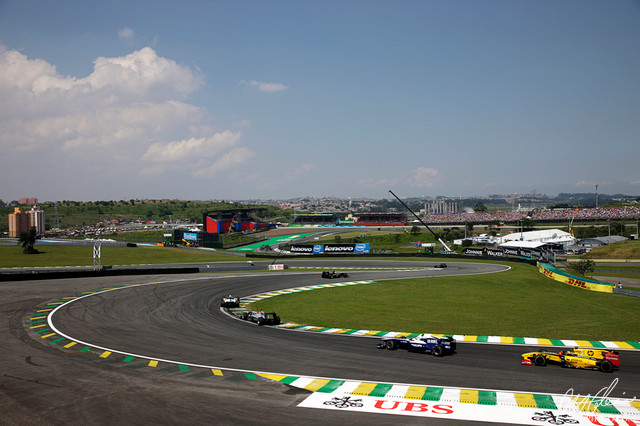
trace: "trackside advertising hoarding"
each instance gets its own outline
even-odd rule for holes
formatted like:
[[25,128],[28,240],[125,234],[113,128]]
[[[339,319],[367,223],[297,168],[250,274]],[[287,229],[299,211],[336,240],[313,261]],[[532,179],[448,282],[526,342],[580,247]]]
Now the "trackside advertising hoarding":
[[496,250],[484,248],[481,249],[477,248],[466,248],[464,254],[466,255],[483,256],[500,257],[504,257],[505,253],[501,250]]
[[189,241],[198,241],[198,237],[197,233],[186,233],[186,231],[183,235],[183,239]]
[[593,280],[583,279],[569,275],[555,268],[547,263],[538,263],[539,272],[548,277],[560,282],[588,290],[600,292],[613,293],[614,286],[612,284],[595,281]]
[[505,248],[501,250],[490,249],[486,248],[465,248],[464,255],[497,257],[514,256],[526,257],[535,259],[539,258],[543,254],[540,250],[517,248]]
[[370,247],[368,243],[359,243],[357,244],[326,244],[304,245],[291,245],[289,250],[293,253],[323,254],[341,254],[339,253],[355,254],[370,253]]

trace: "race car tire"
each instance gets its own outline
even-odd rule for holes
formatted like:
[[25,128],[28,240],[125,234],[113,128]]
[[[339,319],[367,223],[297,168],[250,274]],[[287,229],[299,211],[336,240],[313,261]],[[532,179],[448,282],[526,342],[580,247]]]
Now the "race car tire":
[[602,372],[609,373],[613,372],[614,368],[611,362],[607,360],[604,360],[600,365],[600,369]]
[[546,364],[546,357],[545,357],[542,355],[537,355],[534,359],[534,364],[537,366],[545,366]]
[[440,346],[438,345],[433,348],[432,353],[435,356],[440,357],[444,355],[444,349]]
[[241,316],[242,319],[244,320],[248,320],[248,315],[247,313],[243,313]]
[[397,349],[397,345],[396,341],[392,340],[389,340],[385,342],[385,347],[389,350],[393,350]]
[[275,316],[274,321],[274,325],[278,325],[281,324],[281,320],[279,316]]
[[265,324],[265,320],[261,318],[259,318],[258,321],[258,325],[261,326]]

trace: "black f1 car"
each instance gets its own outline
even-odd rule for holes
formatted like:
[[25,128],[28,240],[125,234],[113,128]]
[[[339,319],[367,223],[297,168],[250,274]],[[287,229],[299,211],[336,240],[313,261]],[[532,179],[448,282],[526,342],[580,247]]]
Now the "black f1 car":
[[222,307],[228,308],[233,307],[239,307],[240,305],[240,300],[238,297],[234,297],[231,295],[224,297],[221,298],[220,305]]
[[323,271],[322,274],[322,278],[334,279],[335,278],[347,278],[350,276],[346,273],[340,273],[333,271]]
[[255,311],[243,312],[240,316],[241,319],[249,321],[256,323],[261,326],[264,325],[278,325],[282,322],[279,316],[277,316],[275,312],[265,312],[261,310]]
[[409,351],[421,352],[425,353],[428,352],[439,357],[448,354],[454,353],[456,349],[456,340],[449,336],[435,337],[428,335],[421,335],[410,339],[406,337],[396,337],[382,338],[381,342],[377,345],[377,348],[393,350],[398,349],[405,349]]

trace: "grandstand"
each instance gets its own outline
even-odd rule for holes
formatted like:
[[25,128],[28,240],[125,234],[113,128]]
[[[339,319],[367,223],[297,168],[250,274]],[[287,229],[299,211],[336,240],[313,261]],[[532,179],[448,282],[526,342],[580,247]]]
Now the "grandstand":
[[[466,223],[481,224],[488,224],[496,221],[504,223],[515,223],[528,217],[535,222],[540,223],[569,222],[574,216],[574,209],[537,209],[529,212],[523,211],[497,212],[444,213],[438,214],[429,214],[425,215],[423,220],[430,225],[461,225]],[[602,208],[580,208],[575,211],[575,220],[583,222],[588,221],[619,220],[636,220],[640,219],[640,206],[626,206],[624,207]]]
[[325,226],[336,225],[339,221],[343,220],[347,213],[293,213],[293,225],[318,225]]
[[405,213],[357,213],[357,219],[355,223],[358,226],[406,226],[408,222]]

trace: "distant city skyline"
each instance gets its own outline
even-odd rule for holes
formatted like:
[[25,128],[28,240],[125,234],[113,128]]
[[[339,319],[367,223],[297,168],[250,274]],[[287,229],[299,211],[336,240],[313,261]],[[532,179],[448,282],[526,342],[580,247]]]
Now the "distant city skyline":
[[[451,201],[460,200],[495,200],[502,199],[510,203],[519,201],[528,202],[535,200],[542,202],[556,200],[563,201],[568,194],[574,198],[593,198],[594,204],[596,200],[596,192],[577,192],[575,193],[543,194],[539,193],[521,194],[494,194],[457,196],[437,195],[429,196],[425,195],[417,196],[403,196],[399,198],[408,199],[430,201],[442,199]],[[278,198],[208,199],[164,198],[136,198],[132,200],[173,200],[186,201],[219,202],[225,201],[230,203],[235,202],[246,203],[275,202],[284,203],[305,200],[334,200],[345,203],[363,201],[395,200],[388,193],[383,197],[357,197],[353,196],[339,197],[332,196],[326,197],[321,197],[309,195],[287,198]],[[123,201],[128,202],[133,199],[99,199],[83,200],[79,199],[71,200],[54,200],[45,198],[41,200],[33,197],[22,197],[18,199],[0,199],[0,203],[10,204],[15,203],[22,205],[62,202],[104,202],[108,201],[117,202]],[[629,201],[637,201],[640,196],[631,194],[609,194],[597,193],[598,198],[602,201],[623,199]]]
[[199,200],[290,199],[303,196],[387,198],[389,188],[402,197],[439,196],[463,197],[496,194],[548,194],[589,192],[640,195],[640,48],[640,3],[630,0],[568,0],[557,2],[494,0],[359,0],[304,2],[293,0],[129,1],[91,2],[71,0],[60,2],[4,0],[0,5],[0,199],[12,201],[28,196],[46,200],[186,199]]

